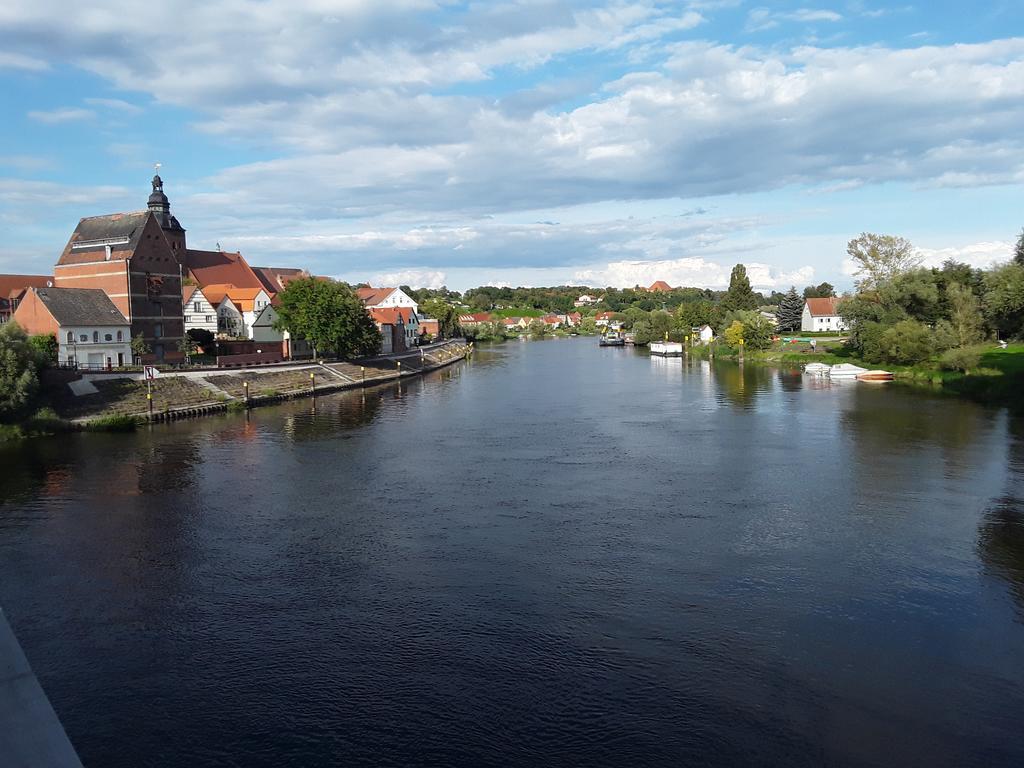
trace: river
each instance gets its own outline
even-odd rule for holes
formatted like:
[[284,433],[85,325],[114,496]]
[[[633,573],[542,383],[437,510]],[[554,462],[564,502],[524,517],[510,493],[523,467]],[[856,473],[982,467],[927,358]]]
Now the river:
[[822,385],[792,370],[654,359],[631,349],[600,349],[593,338],[506,343],[418,381],[143,430],[134,435],[83,434],[0,449],[0,602],[86,766],[569,765],[985,766],[1024,765],[1024,423],[998,410],[887,385]]

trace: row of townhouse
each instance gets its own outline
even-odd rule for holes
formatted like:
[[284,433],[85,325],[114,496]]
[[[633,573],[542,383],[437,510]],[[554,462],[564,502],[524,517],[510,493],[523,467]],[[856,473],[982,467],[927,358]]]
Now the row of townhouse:
[[471,327],[485,323],[498,322],[507,330],[513,332],[527,330],[533,321],[540,320],[550,329],[577,327],[582,320],[582,315],[577,312],[566,314],[549,314],[538,317],[510,317],[500,318],[489,312],[480,312],[459,315],[459,324],[463,327]]
[[[276,296],[294,279],[313,277],[303,269],[250,266],[240,252],[188,248],[186,232],[172,212],[159,175],[155,175],[145,210],[81,218],[54,266],[54,275],[0,275],[0,324],[14,319],[31,334],[53,334],[58,338],[61,363],[83,367],[114,367],[134,362],[130,341],[139,336],[150,351],[142,361],[181,362],[183,337],[191,330],[201,329],[221,338],[246,339],[265,345],[280,345],[283,358],[306,357],[312,352],[306,343],[274,328]],[[399,289],[360,289],[360,296],[372,317],[375,310],[402,310],[374,316],[387,351],[400,351],[417,343],[422,333],[437,337],[437,321],[419,316],[416,302]]]

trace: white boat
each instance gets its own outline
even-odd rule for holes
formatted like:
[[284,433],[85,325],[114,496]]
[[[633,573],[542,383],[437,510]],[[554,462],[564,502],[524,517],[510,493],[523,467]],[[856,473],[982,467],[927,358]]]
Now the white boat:
[[868,369],[858,366],[844,363],[832,366],[829,372],[830,379],[855,379],[861,374],[867,373]]
[[824,376],[829,375],[832,366],[817,362],[813,363],[808,363],[804,368],[804,372],[810,375],[819,376]]
[[676,342],[653,342],[649,344],[650,354],[660,356],[681,356],[683,353],[683,347],[682,343]]

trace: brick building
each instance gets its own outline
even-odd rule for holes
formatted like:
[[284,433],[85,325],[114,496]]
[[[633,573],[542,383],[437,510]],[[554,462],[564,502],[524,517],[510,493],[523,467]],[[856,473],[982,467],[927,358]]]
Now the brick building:
[[181,257],[185,251],[185,231],[173,216],[159,176],[154,176],[147,209],[143,211],[111,214],[82,219],[69,240],[54,269],[54,286],[68,288],[97,288],[103,290],[129,322],[132,336],[141,335],[152,352],[146,359],[176,361],[184,358],[179,349],[184,333],[182,302],[182,270]]

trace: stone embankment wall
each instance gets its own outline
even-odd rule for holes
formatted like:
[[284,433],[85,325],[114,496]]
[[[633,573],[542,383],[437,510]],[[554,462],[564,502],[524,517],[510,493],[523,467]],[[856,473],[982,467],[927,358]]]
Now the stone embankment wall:
[[53,399],[59,416],[81,422],[109,416],[133,416],[154,421],[179,419],[219,412],[247,405],[251,407],[298,397],[307,397],[340,390],[380,384],[438,369],[464,358],[470,353],[472,345],[460,340],[453,340],[397,355],[356,362],[300,363],[275,368],[241,369],[222,369],[161,374],[152,384],[152,416],[147,398],[147,383],[139,378],[94,377],[89,381],[96,391],[76,396],[65,385]]

